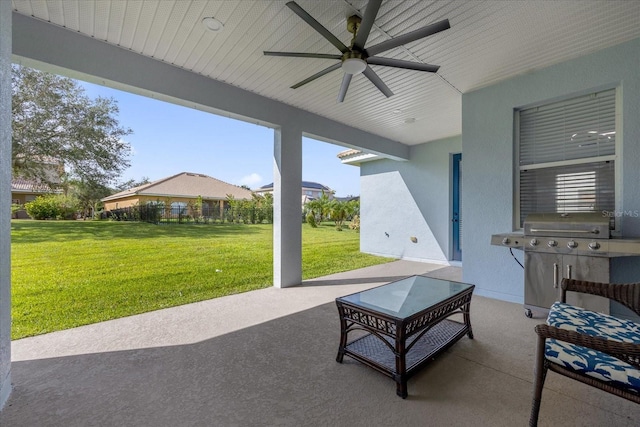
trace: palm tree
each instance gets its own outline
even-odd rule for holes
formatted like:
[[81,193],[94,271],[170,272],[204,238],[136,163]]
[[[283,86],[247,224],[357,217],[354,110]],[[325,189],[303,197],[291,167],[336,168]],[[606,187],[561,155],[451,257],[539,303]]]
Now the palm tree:
[[342,231],[342,225],[349,215],[349,210],[348,203],[333,199],[328,204],[330,214],[330,218],[334,221],[337,231]]

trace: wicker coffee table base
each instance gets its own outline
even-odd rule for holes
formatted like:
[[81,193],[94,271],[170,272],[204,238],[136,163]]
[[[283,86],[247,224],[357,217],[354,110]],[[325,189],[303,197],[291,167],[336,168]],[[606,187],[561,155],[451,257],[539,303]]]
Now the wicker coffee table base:
[[[396,390],[397,395],[405,399],[408,395],[407,380],[436,356],[447,349],[465,335],[473,339],[469,312],[471,291],[442,306],[425,309],[417,319],[398,319],[388,318],[378,313],[337,302],[341,323],[341,340],[336,359],[341,364],[346,355],[394,379],[397,385]],[[364,335],[358,337],[348,342],[349,332],[364,331]],[[448,319],[452,315],[462,313],[464,321],[460,322]]]

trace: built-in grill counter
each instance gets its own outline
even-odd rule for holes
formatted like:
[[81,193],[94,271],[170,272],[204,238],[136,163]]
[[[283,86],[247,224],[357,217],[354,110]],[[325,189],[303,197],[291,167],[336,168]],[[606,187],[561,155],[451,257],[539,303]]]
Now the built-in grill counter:
[[[598,211],[585,213],[539,213],[527,215],[522,232],[507,233],[492,235],[491,244],[513,249],[524,250],[524,303],[526,317],[532,317],[534,311],[544,317],[552,304],[559,299],[559,287],[563,278],[604,282],[610,282],[610,259],[614,257],[627,256],[640,256],[640,239],[625,239],[611,238],[609,218]],[[609,301],[598,296],[569,293],[568,298],[569,303],[604,313],[609,313]]]

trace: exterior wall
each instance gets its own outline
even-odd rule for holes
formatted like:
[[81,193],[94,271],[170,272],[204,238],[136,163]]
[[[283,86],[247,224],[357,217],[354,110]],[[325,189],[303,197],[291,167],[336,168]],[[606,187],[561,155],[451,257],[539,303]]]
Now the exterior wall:
[[[411,147],[409,163],[383,159],[361,163],[361,234],[360,243],[362,252],[411,260],[449,264],[451,249],[451,199],[451,155],[461,152],[462,144],[461,137],[457,136]],[[418,239],[414,244],[412,237]]]
[[43,195],[40,193],[11,193],[11,197],[12,203],[24,204],[25,203],[35,200],[38,196]]
[[[464,249],[463,279],[476,285],[475,294],[516,302],[523,302],[524,286],[523,269],[514,262],[506,249],[490,245],[490,235],[513,230],[514,198],[514,109],[532,104],[560,99],[608,87],[620,87],[621,93],[618,139],[622,142],[616,160],[620,178],[617,184],[619,211],[640,212],[640,151],[640,76],[637,69],[640,62],[640,38],[635,40],[579,58],[521,76],[463,95],[462,104],[463,187]],[[640,263],[631,259],[618,258],[611,263],[612,281],[640,280]],[[629,215],[621,218],[621,230],[624,237],[640,237],[640,217]]]
[[[159,201],[169,205],[174,202],[190,203],[194,203],[198,200],[196,198],[174,197],[144,196],[134,196],[107,202],[104,203],[104,210],[107,211],[122,208],[145,204],[148,202],[154,202]],[[211,207],[216,206],[221,201],[210,199],[203,199],[203,204],[207,204]],[[223,205],[226,205],[226,201],[222,201]]]
[[[302,191],[302,195],[306,195],[313,198],[318,198],[322,196],[322,192],[321,190],[311,189],[304,189],[303,187]],[[330,192],[326,194],[332,200],[333,196]]]
[[104,203],[104,211],[108,211],[120,208],[130,207],[136,205],[140,202],[140,198],[137,196],[132,196],[134,197],[129,197],[116,200],[110,201]]
[[[43,193],[11,193],[11,202],[12,204],[16,203],[22,205],[26,203],[34,200],[39,196],[43,195]],[[12,218],[17,219],[28,219],[29,217],[24,209],[22,209],[15,212],[12,216]]]

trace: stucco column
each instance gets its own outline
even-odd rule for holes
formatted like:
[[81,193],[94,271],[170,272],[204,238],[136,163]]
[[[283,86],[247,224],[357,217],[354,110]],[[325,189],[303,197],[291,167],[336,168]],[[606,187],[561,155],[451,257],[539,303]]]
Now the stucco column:
[[12,14],[11,1],[0,1],[0,409],[5,405],[11,390],[11,313],[10,288],[11,282],[10,262],[11,224],[10,220],[11,186],[11,85]]
[[302,243],[301,200],[302,166],[302,131],[290,125],[285,125],[274,131],[274,227],[273,234],[274,286],[281,288],[300,284],[302,280]]

